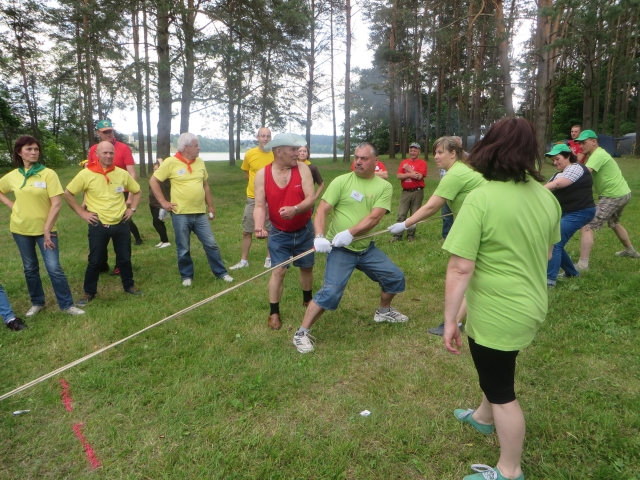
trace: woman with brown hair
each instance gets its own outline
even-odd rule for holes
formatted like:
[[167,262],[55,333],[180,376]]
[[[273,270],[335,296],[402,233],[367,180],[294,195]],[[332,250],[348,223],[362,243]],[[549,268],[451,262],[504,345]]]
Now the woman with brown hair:
[[[32,305],[24,317],[30,318],[45,308],[45,296],[39,271],[39,263],[36,251],[36,245],[40,251],[61,311],[72,315],[85,314],[83,310],[75,307],[69,285],[59,261],[58,238],[55,224],[62,204],[61,198],[63,191],[57,173],[38,162],[40,153],[40,142],[31,136],[22,136],[15,142],[13,161],[17,168],[0,179],[0,201],[12,211],[10,219],[10,229],[21,256],[28,289]],[[14,192],[15,202],[10,200],[5,194]]]
[[552,246],[560,240],[560,206],[550,191],[538,183],[543,180],[535,130],[530,122],[521,118],[505,118],[492,126],[483,139],[474,146],[469,155],[468,163],[486,179],[487,183],[468,195],[442,248],[451,253],[446,280],[444,345],[449,352],[460,355],[461,337],[456,318],[465,294],[468,310],[466,327],[470,350],[478,375],[483,398],[478,410],[460,409],[454,411],[456,418],[484,434],[497,433],[500,446],[500,456],[496,467],[472,465],[477,474],[467,476],[464,480],[484,480],[525,479],[520,465],[525,432],[524,417],[514,391],[516,358],[519,351],[529,345],[546,316],[548,304],[546,281],[547,264]]

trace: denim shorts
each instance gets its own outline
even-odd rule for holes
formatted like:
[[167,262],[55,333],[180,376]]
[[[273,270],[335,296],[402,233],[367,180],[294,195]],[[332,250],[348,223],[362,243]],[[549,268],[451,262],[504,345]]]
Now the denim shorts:
[[[271,259],[272,266],[275,266],[311,249],[314,247],[314,226],[310,219],[303,228],[293,232],[286,232],[278,229],[272,224],[268,239],[268,248]],[[293,262],[293,265],[300,268],[311,268],[314,264],[314,254],[313,252]],[[288,268],[289,264],[284,268]]]
[[355,252],[341,247],[334,247],[327,256],[326,268],[323,286],[316,294],[313,300],[317,305],[326,310],[336,310],[339,304],[350,277],[354,269],[358,269],[364,273],[373,281],[377,282],[384,293],[395,294],[402,293],[405,289],[405,277],[402,271],[372,242],[364,251]]

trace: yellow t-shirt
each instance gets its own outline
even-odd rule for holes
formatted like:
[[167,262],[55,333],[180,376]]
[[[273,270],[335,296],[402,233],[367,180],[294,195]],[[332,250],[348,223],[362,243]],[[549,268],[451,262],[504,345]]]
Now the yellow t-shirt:
[[[0,179],[0,192],[5,193],[14,192],[15,200],[10,219],[10,232],[28,236],[38,236],[43,235],[45,225],[51,206],[50,198],[64,194],[57,174],[53,170],[46,168],[37,174],[28,178],[24,187],[20,188],[24,181],[24,176],[16,169],[12,171]],[[55,223],[51,230],[56,231]]]
[[108,225],[115,225],[121,222],[126,209],[124,194],[125,189],[134,194],[140,192],[140,186],[127,171],[116,167],[114,171],[108,172],[109,181],[108,185],[104,175],[85,169],[78,173],[66,187],[74,196],[84,191],[87,210],[97,214],[101,223]]
[[174,209],[174,213],[179,214],[201,214],[207,212],[207,207],[205,199],[204,182],[208,179],[208,174],[203,160],[199,157],[196,158],[195,162],[190,164],[192,172],[189,172],[187,165],[174,157],[168,157],[162,163],[158,169],[154,174],[154,177],[161,182],[169,179],[171,186],[171,203],[178,205]]
[[248,150],[245,154],[241,168],[249,173],[248,185],[246,191],[247,197],[253,199],[254,197],[254,181],[256,173],[267,165],[273,162],[274,159],[272,151],[267,153],[262,151],[256,146],[255,148]]

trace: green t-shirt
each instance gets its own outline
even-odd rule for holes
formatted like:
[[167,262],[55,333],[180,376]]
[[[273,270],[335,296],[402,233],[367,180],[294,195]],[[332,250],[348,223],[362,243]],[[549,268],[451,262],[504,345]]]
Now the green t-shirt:
[[449,206],[456,217],[466,197],[471,191],[487,182],[480,173],[473,170],[461,161],[456,161],[447,172],[447,173],[441,180],[433,195],[446,199]]
[[[382,208],[389,212],[391,207],[392,187],[390,183],[375,175],[372,179],[362,179],[352,172],[335,178],[321,198],[333,207],[333,216],[331,224],[327,232],[327,238],[331,241],[336,234],[354,226],[370,214],[373,208]],[[364,251],[369,245],[371,240],[366,239],[352,242],[347,248],[354,251]]]
[[501,351],[519,350],[529,345],[546,316],[548,305],[546,278],[549,247],[560,240],[560,228],[561,208],[551,192],[531,179],[525,183],[491,181],[471,192],[467,197],[442,248],[453,254],[475,262],[475,268],[466,293],[468,312],[466,328],[468,333],[478,344]]
[[630,193],[630,189],[622,174],[620,169],[615,161],[602,147],[598,147],[589,157],[585,166],[592,169],[593,182],[597,195],[612,198],[616,198],[624,196]]

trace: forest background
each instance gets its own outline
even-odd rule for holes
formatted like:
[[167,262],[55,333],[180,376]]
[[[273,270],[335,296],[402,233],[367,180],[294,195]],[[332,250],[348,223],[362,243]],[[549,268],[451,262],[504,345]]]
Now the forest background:
[[[189,130],[191,115],[200,111],[225,124],[230,166],[240,159],[243,138],[253,138],[257,127],[265,125],[276,131],[286,129],[304,130],[309,144],[315,121],[330,119],[333,133],[329,150],[337,162],[339,151],[346,162],[356,141],[369,140],[392,158],[404,155],[413,140],[425,144],[444,134],[460,134],[466,148],[468,138],[479,138],[487,127],[505,115],[526,117],[535,123],[541,146],[566,138],[573,123],[616,137],[640,130],[639,0],[556,1],[500,0],[358,0],[183,0],[179,1],[113,0],[50,1],[0,0],[0,127],[4,139],[0,145],[0,160],[6,164],[16,137],[27,132],[43,142],[44,160],[53,167],[77,163],[95,141],[95,124],[119,110],[136,112],[138,129],[132,137],[144,178],[156,156],[167,157],[176,134]],[[371,68],[351,68],[353,19],[368,24],[368,51],[373,54]],[[515,35],[528,38],[515,52],[513,47]],[[172,118],[180,118],[179,133],[171,130]],[[522,101],[513,103],[516,89]]]

